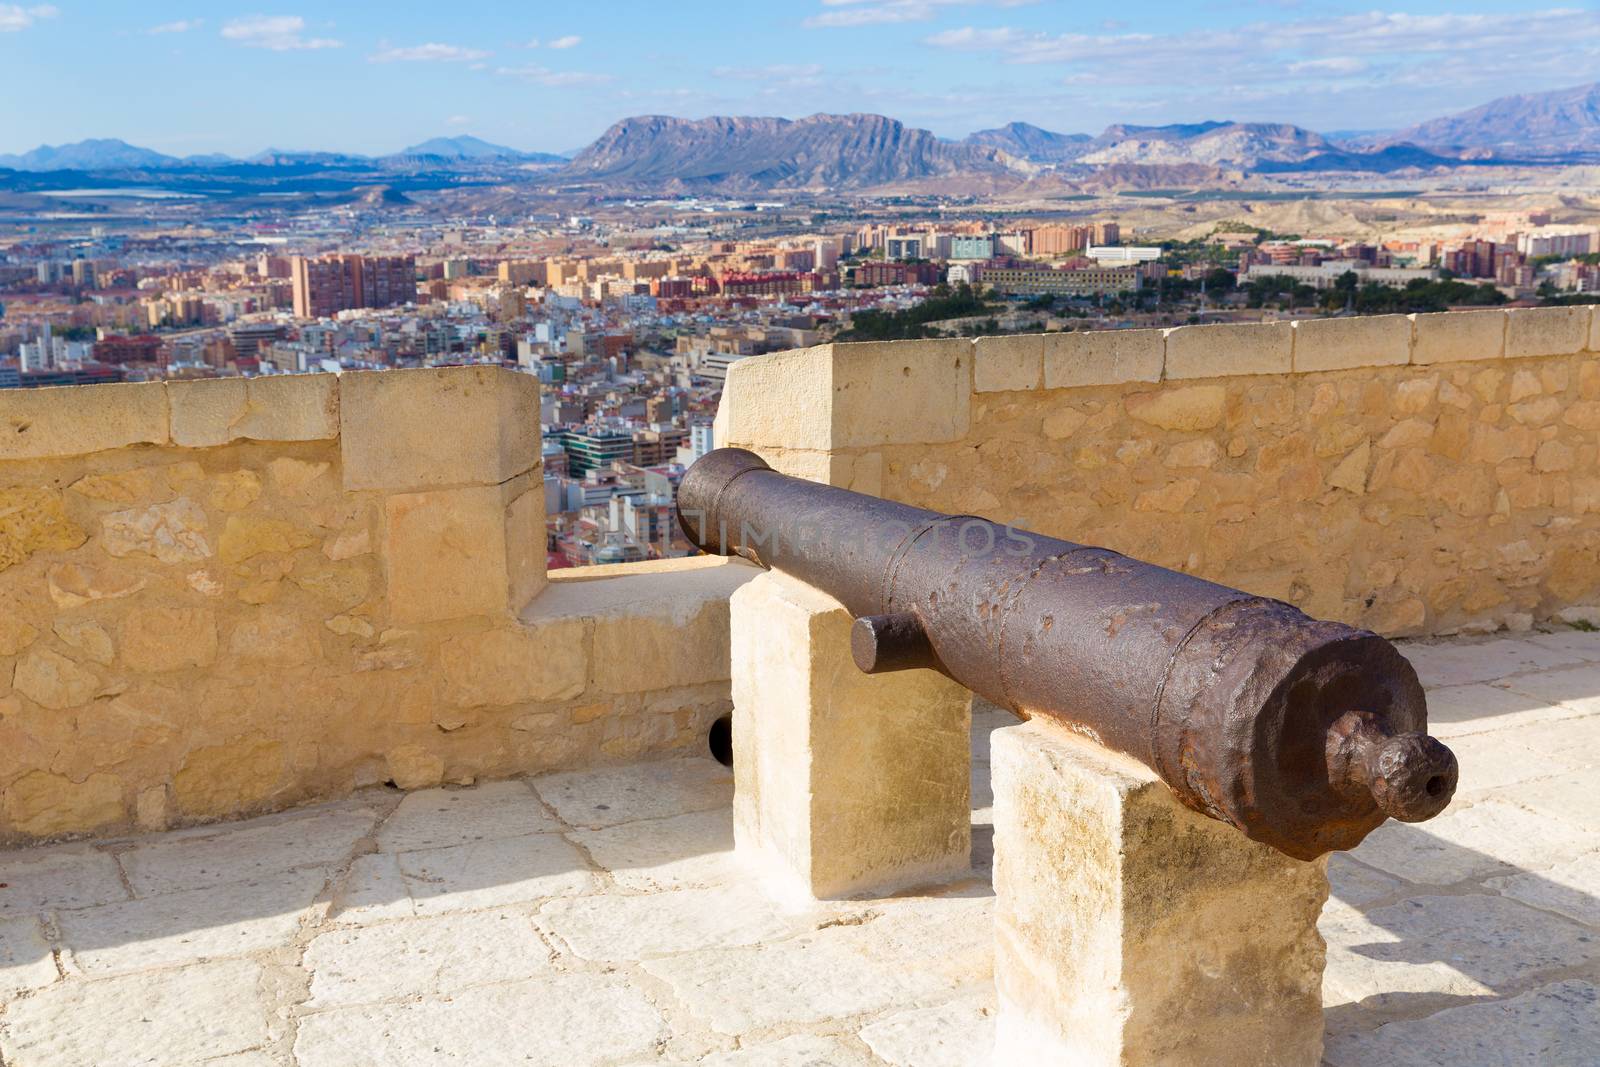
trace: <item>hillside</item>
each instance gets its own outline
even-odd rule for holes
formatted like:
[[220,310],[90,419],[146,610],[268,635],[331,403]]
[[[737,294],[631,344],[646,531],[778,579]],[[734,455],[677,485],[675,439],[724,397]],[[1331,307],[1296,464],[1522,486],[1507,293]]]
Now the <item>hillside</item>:
[[1427,147],[1457,151],[1477,150],[1508,158],[1555,158],[1600,153],[1600,81],[1567,89],[1541,93],[1506,96],[1461,113],[1421,123],[1394,136],[1390,142],[1409,142]]

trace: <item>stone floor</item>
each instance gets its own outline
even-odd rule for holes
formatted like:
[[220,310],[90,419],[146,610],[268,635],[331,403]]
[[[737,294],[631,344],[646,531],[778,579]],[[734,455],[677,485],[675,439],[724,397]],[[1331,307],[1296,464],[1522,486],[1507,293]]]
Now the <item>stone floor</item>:
[[[782,911],[742,878],[731,856],[730,775],[703,759],[398,795],[387,791],[241,823],[115,841],[0,853],[0,1065],[17,1067],[214,1064],[232,1067],[446,1064],[659,1065],[984,1065],[992,1025],[986,733],[1009,721],[994,713],[978,716],[974,747],[975,867],[972,879],[925,894]],[[1434,725],[1463,763],[1459,796],[1449,813],[1423,826],[1388,825],[1331,866],[1334,892],[1326,911],[1328,1063],[1334,1067],[1465,1064],[1596,1065],[1600,1054],[1600,634],[1567,633],[1407,647],[1431,692]]]

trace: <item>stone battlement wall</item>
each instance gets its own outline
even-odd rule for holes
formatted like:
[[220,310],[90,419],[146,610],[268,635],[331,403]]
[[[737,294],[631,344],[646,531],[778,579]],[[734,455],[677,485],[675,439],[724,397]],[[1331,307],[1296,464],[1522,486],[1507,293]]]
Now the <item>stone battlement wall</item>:
[[437,370],[0,392],[0,841],[173,825],[287,806],[386,781],[409,787],[646,756],[702,743],[710,721],[728,707],[727,598],[754,570],[699,561],[546,580],[537,382],[524,374],[472,367]]
[[1102,545],[1393,635],[1526,626],[1569,606],[1600,604],[1600,317],[1588,307],[1522,309],[932,341],[830,345],[739,361],[731,369],[718,422],[717,442],[751,447],[788,472],[942,511],[977,514],[1067,539]]

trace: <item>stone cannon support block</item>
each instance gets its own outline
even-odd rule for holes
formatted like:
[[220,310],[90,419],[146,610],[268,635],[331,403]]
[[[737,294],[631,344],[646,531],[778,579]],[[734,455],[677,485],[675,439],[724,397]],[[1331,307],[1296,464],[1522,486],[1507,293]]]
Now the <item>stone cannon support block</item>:
[[980,338],[975,343],[974,370],[975,392],[1022,391],[1040,388],[1045,344],[1045,334],[1023,334],[1010,336]]
[[1583,351],[1588,343],[1590,308],[1586,306],[1518,308],[1507,310],[1506,357],[1511,358],[1567,355]]
[[537,467],[541,461],[538,382],[532,376],[496,367],[470,366],[437,369],[354,373],[342,376],[340,414],[345,489],[416,490],[468,485],[497,485]]
[[854,666],[849,649],[850,616],[833,598],[784,576],[765,573],[741,587],[731,599],[732,682],[735,711],[735,838],[740,854],[754,861],[785,890],[824,899],[927,883],[966,873],[970,866],[969,755],[970,696],[964,688],[933,672],[920,670],[868,677]]
[[1418,365],[1498,359],[1504,358],[1507,316],[1503,310],[1484,310],[1413,314],[1414,333],[1412,363]]
[[826,450],[832,447],[831,434],[833,362],[831,344],[739,360],[730,366],[712,430],[717,447],[735,445],[764,451],[772,449]]
[[1315,925],[1328,893],[1325,863],[1301,863],[1245,838],[1234,829],[1185,809],[1150,770],[1042,720],[994,732],[991,761],[995,801],[996,980],[1001,1005],[994,1063],[1193,1067],[1233,1064],[1315,1066],[1322,1049],[1321,987],[1325,947]]
[[1108,330],[1044,335],[1043,341],[1045,348],[1044,365],[1045,389],[1055,389],[1159,381],[1163,371],[1166,343],[1164,330]]
[[36,389],[10,389],[0,396],[0,461],[84,455],[140,444],[166,445],[171,438],[166,387],[160,383],[140,384],[116,384]]
[[384,552],[391,616],[396,623],[411,624],[479,616],[502,617],[516,614],[545,586],[545,555],[543,486],[533,478],[522,478],[500,485],[392,495],[385,500]]
[[1303,320],[1295,322],[1294,371],[1299,373],[1406,364],[1411,360],[1412,320],[1405,315],[1387,315]]
[[273,441],[304,441],[333,439],[339,435],[338,377],[330,374],[272,376],[252,379],[232,378],[168,383],[167,388],[171,411],[173,443],[183,447],[216,447],[238,440]]
[[1291,323],[1283,323],[1186,326],[1169,329],[1166,335],[1165,376],[1170,379],[1216,377],[1238,375],[1286,374],[1291,370],[1294,333]]

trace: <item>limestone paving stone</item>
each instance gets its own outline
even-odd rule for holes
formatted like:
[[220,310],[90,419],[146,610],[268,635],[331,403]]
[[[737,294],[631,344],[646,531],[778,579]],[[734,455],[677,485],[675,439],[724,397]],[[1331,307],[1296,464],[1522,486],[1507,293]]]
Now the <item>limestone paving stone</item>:
[[[1515,734],[1517,742],[1541,754],[1554,764],[1573,765],[1585,768],[1600,767],[1600,714],[1585,714],[1562,722],[1545,722],[1519,729]],[[1573,706],[1569,699],[1567,706]]]
[[249,960],[229,960],[164,971],[157,980],[143,973],[86,982],[59,983],[9,1005],[0,1028],[0,1060],[17,1067],[79,1067],[163,1067],[213,1059],[261,1047],[276,1037],[282,1025],[271,1018],[259,991],[262,978],[261,965]]
[[374,1064],[457,1064],[478,1067],[596,1067],[646,1055],[668,1035],[665,1021],[644,994],[620,975],[571,974],[466,990],[448,998],[427,998],[405,1003],[334,1009],[303,1017],[295,1044],[296,1062],[304,1067],[370,1067]]
[[355,929],[336,930],[319,935],[308,945],[301,965],[312,974],[308,1009],[450,994],[472,986],[533,978],[552,971],[551,953],[536,934],[528,916],[523,910],[493,910],[476,913],[387,923]]
[[1371,833],[1352,854],[1360,861],[1415,884],[1446,885],[1487,875],[1505,873],[1505,868],[1538,869],[1600,846],[1600,833],[1544,818],[1502,799],[1488,799],[1463,808],[1452,808],[1428,822],[1413,825],[1390,821]]
[[1559,913],[1585,925],[1600,928],[1600,851],[1587,853],[1538,873],[1525,873],[1490,879],[1485,884],[1505,895],[1542,909]]
[[327,870],[313,867],[240,883],[232,883],[145,899],[59,913],[56,920],[75,971],[92,976],[128,972],[213,958],[243,955],[287,944],[292,939],[326,881]]
[[1331,898],[1349,906],[1362,907],[1372,902],[1399,893],[1407,884],[1387,874],[1374,870],[1355,860],[1347,853],[1335,853],[1329,857],[1328,870]]
[[1600,665],[1586,665],[1563,670],[1551,670],[1504,679],[1497,684],[1509,691],[1535,698],[1585,714],[1600,713]]
[[1600,936],[1576,924],[1503,897],[1469,894],[1415,897],[1362,914],[1346,908],[1331,914],[1320,927],[1328,945],[1327,987],[1348,1000],[1381,1004],[1414,994],[1479,995],[1511,991],[1548,975],[1600,960]]
[[1546,671],[1582,662],[1582,657],[1525,640],[1502,639],[1484,642],[1453,642],[1436,644],[1402,643],[1398,648],[1417,670],[1420,679],[1426,687],[1452,686],[1492,681],[1523,672]]
[[1582,758],[1570,759],[1563,753],[1542,752],[1518,741],[1528,733],[1528,728],[1511,728],[1451,738],[1448,743],[1457,758],[1459,766],[1458,796],[1494,789],[1499,790],[1531,780],[1551,776],[1578,769],[1583,766]]
[[895,1013],[862,1028],[859,1036],[879,1058],[896,1067],[970,1067],[989,1063],[994,1042],[995,1010],[994,997],[956,1000],[933,1007]]
[[529,780],[536,792],[569,825],[597,830],[640,819],[654,819],[728,807],[733,791],[733,772],[708,758],[682,758],[618,767],[543,775]]
[[735,856],[731,810],[724,808],[659,819],[631,822],[604,829],[569,832],[568,837],[587,851],[596,864],[609,872],[617,886],[629,891],[650,891],[726,884],[747,875]]
[[128,899],[114,858],[87,845],[69,845],[0,852],[0,880],[6,884],[0,891],[0,918],[38,911],[88,907]]
[[1427,694],[1429,732],[1442,739],[1451,739],[1510,727],[1569,718],[1581,713],[1577,710],[1498,685],[1482,683],[1433,688]]
[[59,976],[51,945],[46,939],[38,919],[32,917],[0,919],[0,998],[5,998],[22,991],[41,988],[55,982]]
[[416,916],[416,910],[395,855],[385,853],[360,856],[352,863],[349,871],[334,893],[328,920],[341,924],[362,924]]
[[1557,632],[1530,636],[1526,639],[1531,643],[1566,653],[1570,653],[1584,661],[1600,663],[1600,632],[1591,632],[1576,630],[1562,630]]
[[1576,979],[1557,983],[1508,999],[1449,1008],[1422,1019],[1391,1022],[1371,1032],[1342,1034],[1329,1039],[1325,1062],[1332,1067],[1436,1067],[1440,1065],[1491,1065],[1509,1067],[1582,1067],[1596,1063],[1596,1050],[1600,1048],[1600,990],[1590,981]]
[[713,1053],[692,1061],[674,1060],[668,1063],[652,1060],[631,1064],[627,1067],[690,1067],[691,1062],[696,1067],[878,1067],[878,1062],[868,1053],[839,1038],[807,1034],[797,1034],[777,1041],[747,1045],[739,1049]]
[[721,1033],[733,1035],[780,1024],[800,1024],[897,1007],[926,1006],[988,983],[990,976],[992,900],[923,898],[873,918],[873,904],[854,919],[841,918],[813,932],[785,941],[732,949],[695,952],[643,962],[644,970],[671,985],[676,996],[696,1016]]
[[623,962],[688,952],[726,948],[780,940],[812,929],[828,912],[826,908],[787,909],[777,905],[748,878],[742,884],[720,887],[676,890],[633,896],[604,895],[564,898],[541,906],[538,919],[581,958],[601,962]]
[[402,853],[397,856],[398,865],[418,915],[475,910],[591,891],[596,879],[576,849],[561,837],[551,834],[534,834],[520,837],[480,841],[451,847]]
[[559,823],[551,817],[526,784],[520,781],[486,783],[469,789],[431,789],[408,793],[394,812],[385,820],[376,837],[380,851],[400,852],[457,845],[472,841],[510,837],[561,829]]
[[302,866],[335,865],[347,858],[356,842],[370,832],[379,817],[379,811],[347,802],[325,808],[293,812],[225,827],[205,827],[205,833],[164,835],[138,840],[132,849],[121,853],[119,858],[136,895],[149,896],[260,878],[266,874]]
[[1542,817],[1593,832],[1600,832],[1600,804],[1596,803],[1596,777],[1592,769],[1521,784],[1508,794],[1505,799]]

